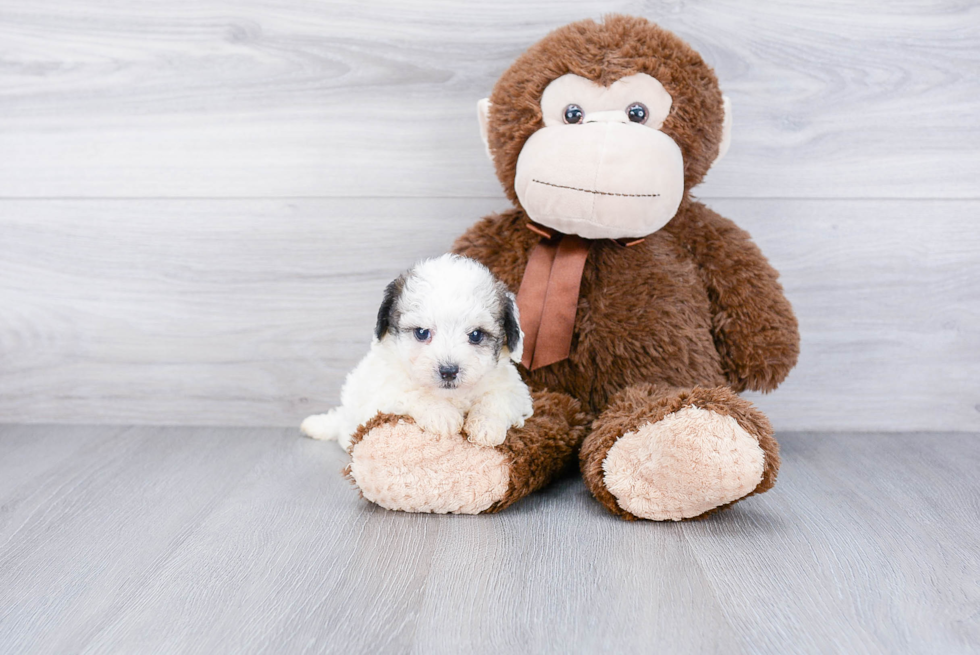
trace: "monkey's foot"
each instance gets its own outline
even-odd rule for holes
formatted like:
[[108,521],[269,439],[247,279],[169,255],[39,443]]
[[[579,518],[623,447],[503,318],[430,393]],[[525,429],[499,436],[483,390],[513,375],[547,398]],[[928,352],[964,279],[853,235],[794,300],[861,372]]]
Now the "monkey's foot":
[[534,414],[523,427],[510,429],[503,444],[493,448],[473,444],[460,434],[443,436],[425,432],[408,417],[380,414],[356,431],[349,449],[352,460],[345,471],[366,499],[388,509],[413,512],[473,514],[499,511],[548,483],[572,459],[584,433],[585,417],[578,413],[578,402],[561,394],[540,392],[533,394]]
[[778,449],[767,419],[750,404],[725,388],[684,390],[660,395],[653,388],[633,387],[614,399],[609,408],[595,423],[582,451],[583,475],[596,497],[613,512],[627,519],[681,520],[700,516],[772,487],[778,466]]
[[505,452],[470,443],[460,435],[444,436],[423,431],[409,419],[402,417],[380,416],[368,424],[369,429],[359,432],[350,450],[351,458],[347,473],[366,499],[387,509],[416,512],[478,514],[503,498],[509,488],[510,466]]

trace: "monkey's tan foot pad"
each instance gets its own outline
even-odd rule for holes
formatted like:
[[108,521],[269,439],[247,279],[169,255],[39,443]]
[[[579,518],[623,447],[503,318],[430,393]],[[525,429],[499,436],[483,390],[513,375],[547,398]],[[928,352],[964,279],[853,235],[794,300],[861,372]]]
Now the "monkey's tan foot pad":
[[475,445],[459,435],[444,437],[425,432],[408,419],[380,415],[357,432],[350,448],[351,461],[346,471],[366,499],[388,509],[410,512],[476,514],[486,510],[507,495],[510,481],[510,459],[504,451]]
[[749,495],[761,484],[766,458],[758,439],[748,432],[732,417],[694,406],[686,406],[656,422],[646,423],[620,437],[609,450],[602,464],[604,484],[621,508],[636,517],[657,520],[680,520],[700,515]]

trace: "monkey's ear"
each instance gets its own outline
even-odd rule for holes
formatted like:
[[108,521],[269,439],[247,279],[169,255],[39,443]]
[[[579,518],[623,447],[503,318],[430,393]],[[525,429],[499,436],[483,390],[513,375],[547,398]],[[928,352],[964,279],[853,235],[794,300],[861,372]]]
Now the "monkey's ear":
[[731,139],[732,121],[732,115],[731,102],[728,97],[723,95],[723,104],[724,114],[722,130],[722,139],[719,147],[718,154],[714,161],[715,164],[722,159],[729,149]]
[[489,98],[484,98],[478,101],[477,105],[479,126],[481,137],[485,146],[486,152],[491,161],[493,161],[493,155],[490,149],[488,139],[488,129],[489,113],[491,105]]
[[506,341],[506,345],[510,352],[510,359],[516,363],[520,363],[523,355],[523,333],[520,326],[520,318],[515,296],[508,290],[505,294],[504,310],[502,319],[502,323]]
[[404,276],[400,276],[387,285],[381,305],[378,310],[377,319],[375,330],[375,337],[380,340],[393,329],[397,330],[398,326],[397,301],[402,291],[405,280]]

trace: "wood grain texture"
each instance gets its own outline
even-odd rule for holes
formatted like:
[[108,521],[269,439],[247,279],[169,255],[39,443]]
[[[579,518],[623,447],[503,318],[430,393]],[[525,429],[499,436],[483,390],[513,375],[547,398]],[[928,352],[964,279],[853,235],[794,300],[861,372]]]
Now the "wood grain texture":
[[618,11],[651,17],[691,41],[715,68],[735,107],[734,145],[698,193],[749,230],[777,266],[800,316],[804,342],[800,365],[776,395],[754,398],[781,429],[980,430],[979,254],[976,223],[980,169],[980,7],[970,2],[851,3],[798,0],[783,3],[583,2],[271,2],[218,0],[130,2],[0,2],[0,421],[138,424],[286,425],[335,403],[343,376],[365,350],[380,288],[414,259],[442,252],[476,217],[506,206],[477,135],[474,104],[520,52],[551,29],[575,19]]
[[[336,404],[344,375],[366,352],[383,286],[417,258],[439,254],[476,218],[507,205],[493,200],[401,199],[291,200],[237,201],[0,201],[0,364],[0,420],[24,422],[250,425],[297,425],[304,416]],[[980,430],[980,236],[975,228],[980,201],[894,201],[716,200],[709,204],[750,231],[777,268],[801,321],[803,340],[800,364],[776,394],[753,397],[781,429]]]
[[980,6],[965,0],[917,2],[795,0],[778,4],[729,0],[708,3],[616,1],[380,2],[326,2],[235,0],[113,2],[106,0],[81,2],[0,0],[0,197],[261,197],[276,196],[501,197],[478,136],[475,105],[514,58],[548,31],[574,20],[616,11],[650,17],[689,40],[716,69],[736,112],[733,147],[700,190],[703,197],[819,197],[976,198],[980,173]]
[[[334,444],[301,439],[294,430],[210,428],[103,428],[72,426],[0,427],[0,506],[12,509],[0,515],[0,647],[5,652],[154,653],[573,653],[661,651],[675,653],[968,653],[980,642],[979,434],[781,434],[784,462],[776,489],[702,522],[660,524],[619,522],[590,497],[578,477],[567,478],[498,515],[471,517],[416,515],[385,511],[360,499],[338,472],[346,457]],[[74,455],[51,457],[61,447]],[[36,474],[17,478],[26,466]]]

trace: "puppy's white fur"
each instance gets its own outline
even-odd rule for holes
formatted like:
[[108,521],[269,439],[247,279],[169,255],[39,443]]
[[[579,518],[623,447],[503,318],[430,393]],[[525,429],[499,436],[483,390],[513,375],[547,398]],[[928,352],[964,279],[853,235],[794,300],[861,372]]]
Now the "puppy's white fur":
[[[326,414],[310,416],[300,425],[303,433],[315,439],[335,439],[346,450],[356,429],[379,412],[411,416],[423,430],[445,436],[463,432],[471,442],[492,447],[502,443],[510,426],[522,426],[533,410],[529,392],[513,364],[522,358],[522,338],[515,298],[482,264],[460,256],[448,255],[421,262],[388,286],[370,351],[348,376],[341,394],[341,405]],[[446,369],[456,366],[459,370],[454,379],[447,379]],[[470,336],[478,331],[482,336],[476,344]]]

